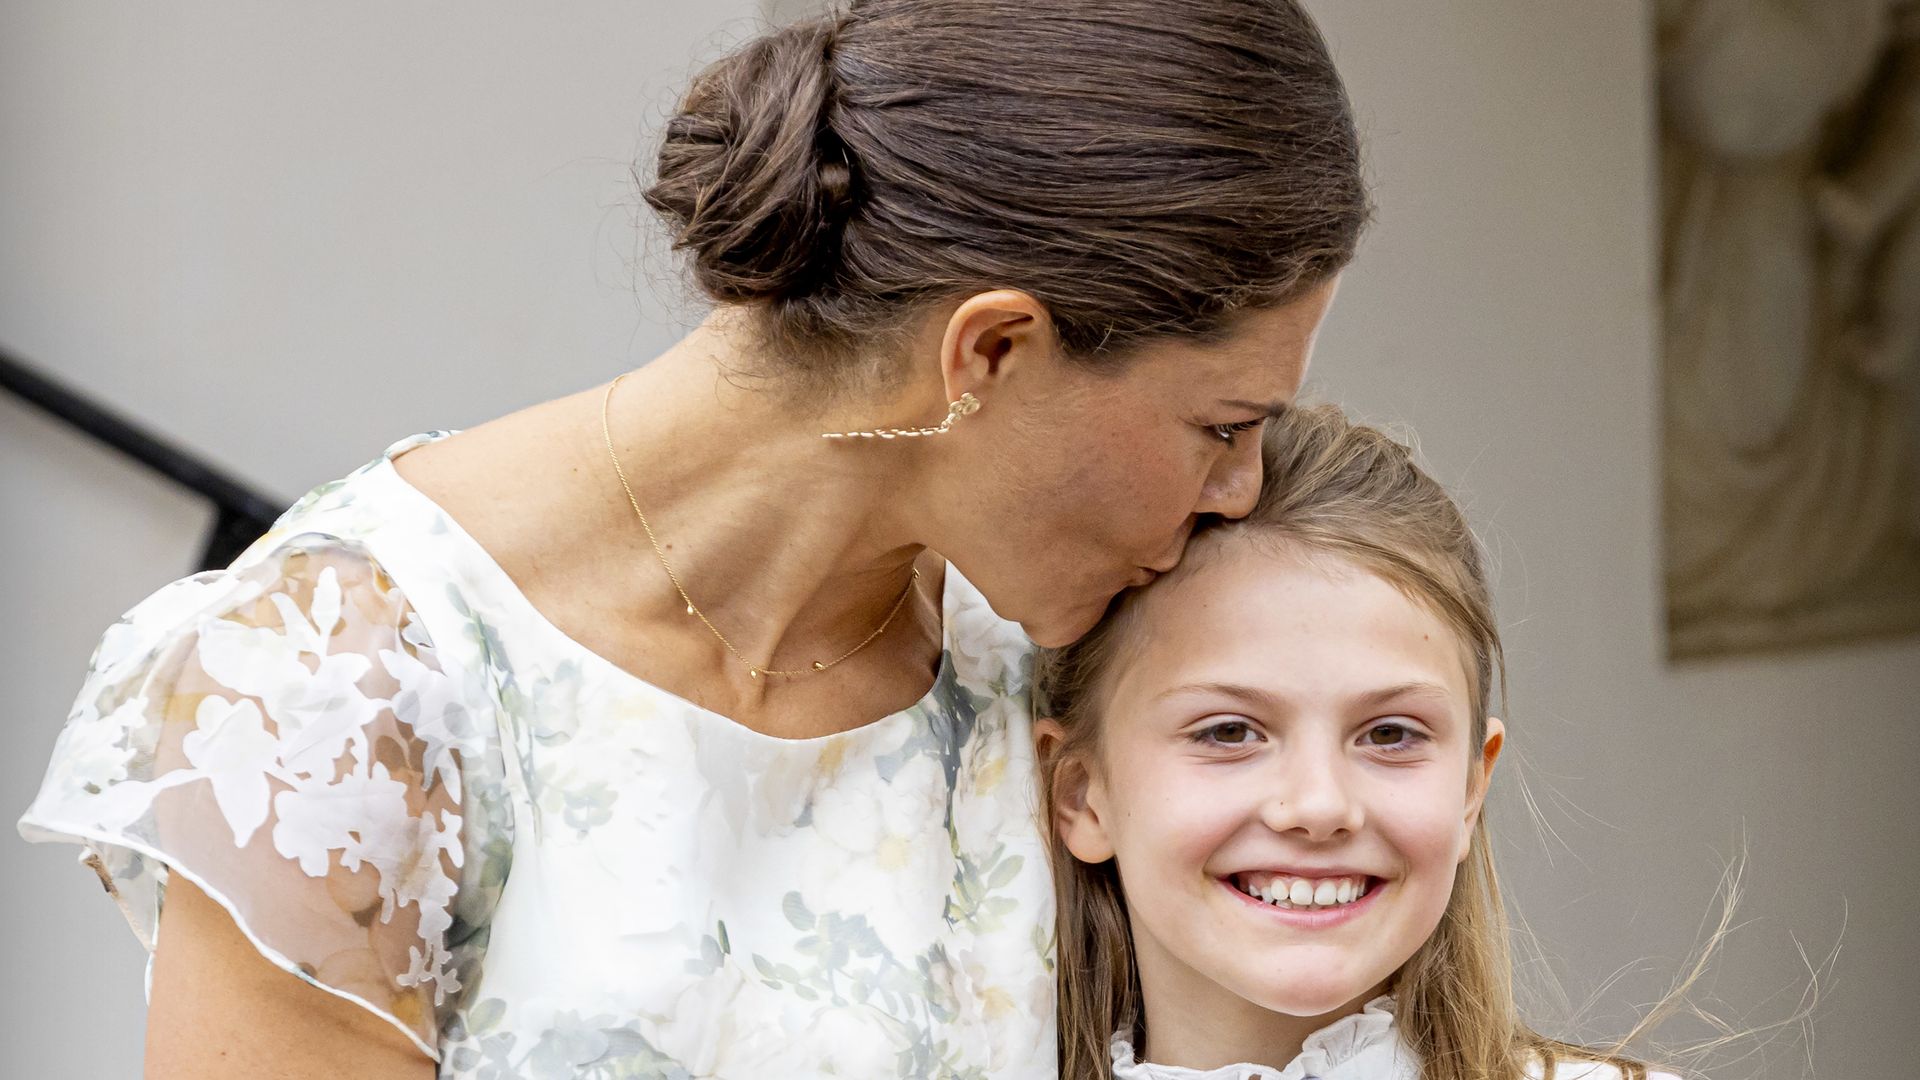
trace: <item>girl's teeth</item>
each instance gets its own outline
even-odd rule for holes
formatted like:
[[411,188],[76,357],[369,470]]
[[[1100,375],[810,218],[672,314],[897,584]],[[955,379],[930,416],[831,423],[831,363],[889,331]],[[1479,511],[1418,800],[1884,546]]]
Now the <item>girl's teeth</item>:
[[1314,880],[1252,874],[1241,878],[1238,883],[1248,895],[1284,909],[1299,909],[1322,908],[1351,903],[1366,894],[1365,878],[1342,878]]

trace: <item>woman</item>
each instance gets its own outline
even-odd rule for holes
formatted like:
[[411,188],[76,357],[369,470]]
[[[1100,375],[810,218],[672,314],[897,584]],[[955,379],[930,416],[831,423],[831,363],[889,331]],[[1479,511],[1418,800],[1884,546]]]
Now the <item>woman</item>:
[[77,840],[155,951],[147,1055],[152,1076],[1050,1076],[1054,1069],[1048,864],[1031,818],[1027,643],[1066,644],[1094,625],[1114,595],[1175,565],[1199,516],[1245,514],[1260,488],[1258,426],[1289,403],[1367,212],[1351,116],[1325,47],[1305,13],[1289,2],[878,0],[755,40],[699,75],[667,131],[649,197],[717,307],[690,337],[629,376],[447,438],[420,436],[302,502],[229,570],[169,585],[107,634],[24,833]]

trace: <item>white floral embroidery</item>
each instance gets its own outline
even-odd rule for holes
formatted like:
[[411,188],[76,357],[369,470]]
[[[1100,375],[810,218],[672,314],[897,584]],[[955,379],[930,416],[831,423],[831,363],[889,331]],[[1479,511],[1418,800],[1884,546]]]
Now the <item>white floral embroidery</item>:
[[275,795],[273,845],[282,855],[295,860],[310,878],[328,874],[334,851],[340,851],[345,869],[356,870],[362,859],[372,854],[376,863],[394,846],[394,835],[407,827],[406,785],[391,779],[382,765],[375,764],[373,774],[365,777],[352,773],[338,777],[301,777],[292,788]]
[[423,747],[423,768],[432,784],[446,784],[451,799],[461,799],[460,775],[454,751],[472,747],[481,737],[473,713],[460,701],[457,686],[422,661],[417,653],[430,652],[415,640],[415,652],[381,650],[378,657],[384,669],[400,684],[390,703],[397,717],[408,723]]
[[76,721],[63,729],[46,781],[48,787],[63,791],[80,789],[87,785],[104,787],[126,779],[128,751],[126,741],[129,729],[145,709],[145,700],[135,697],[122,704],[114,715],[102,719],[92,713],[91,706],[83,707],[76,716]]
[[[184,754],[200,775],[211,783],[219,809],[233,832],[236,847],[244,847],[268,816],[271,778],[290,775],[279,764],[280,740],[265,730],[261,711],[252,700],[230,701],[212,694],[202,700],[196,713],[196,727],[183,741]],[[325,872],[324,858],[318,870],[308,871],[313,877]]]
[[232,593],[232,582],[220,573],[206,573],[178,580],[163,587],[140,605],[141,620],[122,619],[104,633],[90,664],[92,678],[106,684],[117,682],[164,640],[167,631],[201,613],[211,604]]
[[[399,636],[404,605],[365,556],[335,543],[270,550],[253,566],[187,580],[162,589],[112,628],[58,744],[41,794],[21,824],[29,839],[76,837],[93,844],[142,940],[151,941],[158,916],[160,863],[177,866],[227,901],[244,927],[276,962],[370,1004],[430,1049],[436,1037],[433,1008],[462,986],[450,938],[465,851],[458,805],[461,753],[487,751],[451,677],[422,658],[433,655],[417,623],[410,642]],[[272,866],[250,855],[263,828],[294,877],[250,877]],[[203,821],[205,803],[166,794],[191,787],[209,792],[214,821]],[[231,837],[230,853],[211,848],[210,826]],[[383,957],[408,956],[408,968],[383,972]],[[389,675],[400,691],[389,698],[374,681]],[[425,1008],[400,1004],[414,990],[427,995]],[[342,570],[353,574],[354,603],[348,604]],[[404,780],[375,751],[378,743],[395,767],[410,767]],[[420,720],[428,735],[415,738],[411,721]]]

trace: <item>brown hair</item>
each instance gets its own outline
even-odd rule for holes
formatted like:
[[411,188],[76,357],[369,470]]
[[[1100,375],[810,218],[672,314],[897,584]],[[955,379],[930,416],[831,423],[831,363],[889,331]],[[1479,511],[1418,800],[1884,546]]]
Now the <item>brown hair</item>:
[[[1484,742],[1489,708],[1504,690],[1501,646],[1482,552],[1462,512],[1441,486],[1418,466],[1408,448],[1376,429],[1351,423],[1335,406],[1297,408],[1269,425],[1262,445],[1267,481],[1256,506],[1244,519],[1218,525],[1206,540],[1276,544],[1346,560],[1385,580],[1434,612],[1456,632],[1470,667],[1474,747]],[[1061,1077],[1074,1080],[1109,1075],[1108,1042],[1116,1030],[1146,1037],[1124,898],[1113,861],[1090,866],[1068,853],[1050,823],[1061,770],[1072,762],[1091,769],[1097,761],[1103,677],[1132,639],[1133,608],[1124,595],[1095,630],[1069,648],[1042,651],[1036,673],[1036,701],[1041,714],[1058,720],[1065,734],[1040,767],[1042,797],[1058,899],[1057,928]],[[1634,1080],[1644,1078],[1644,1067],[1612,1051],[1591,1050],[1543,1037],[1520,1021],[1514,999],[1507,924],[1482,812],[1474,827],[1468,857],[1458,871],[1448,906],[1435,932],[1395,976],[1396,1010],[1402,1034],[1421,1060],[1423,1080],[1519,1080],[1529,1060],[1543,1062],[1548,1077],[1557,1058],[1608,1061]]]
[[1332,276],[1349,261],[1369,212],[1351,109],[1322,37],[1294,0],[1046,0],[857,0],[844,10],[761,35],[698,74],[668,126],[647,200],[671,226],[675,249],[689,254],[694,279],[714,301],[747,306],[778,353],[798,370],[834,377],[851,354],[900,332],[922,303],[995,288],[1023,289],[1048,307],[1065,352],[1083,360],[1119,353],[1154,334],[1217,334],[1237,312],[1285,301]]

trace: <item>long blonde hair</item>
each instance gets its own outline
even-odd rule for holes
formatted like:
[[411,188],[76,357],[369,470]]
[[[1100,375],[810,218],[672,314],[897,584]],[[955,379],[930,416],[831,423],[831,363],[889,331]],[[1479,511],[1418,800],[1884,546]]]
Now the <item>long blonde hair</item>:
[[[1442,618],[1455,631],[1472,661],[1473,747],[1484,742],[1489,707],[1504,690],[1503,659],[1483,554],[1457,503],[1415,461],[1409,449],[1377,429],[1351,423],[1336,406],[1299,407],[1269,425],[1262,445],[1267,483],[1248,517],[1216,526],[1216,532],[1255,542],[1280,542],[1343,558],[1386,580]],[[1394,978],[1396,1010],[1403,1037],[1420,1058],[1423,1080],[1520,1080],[1531,1063],[1551,1078],[1556,1059],[1610,1062],[1629,1080],[1644,1080],[1645,1067],[1613,1050],[1595,1050],[1544,1037],[1522,1023],[1514,1000],[1508,926],[1482,812],[1439,926]],[[1089,865],[1072,857],[1050,824],[1047,830],[1058,899],[1057,950],[1060,1074],[1064,1080],[1110,1076],[1109,1042],[1117,1030],[1147,1038],[1125,902],[1113,861]],[[1057,782],[1069,762],[1089,769],[1097,759],[1103,676],[1129,639],[1134,612],[1123,596],[1095,630],[1071,647],[1042,652],[1035,676],[1039,712],[1063,725],[1063,737],[1048,752],[1040,770],[1043,814],[1051,823]]]

